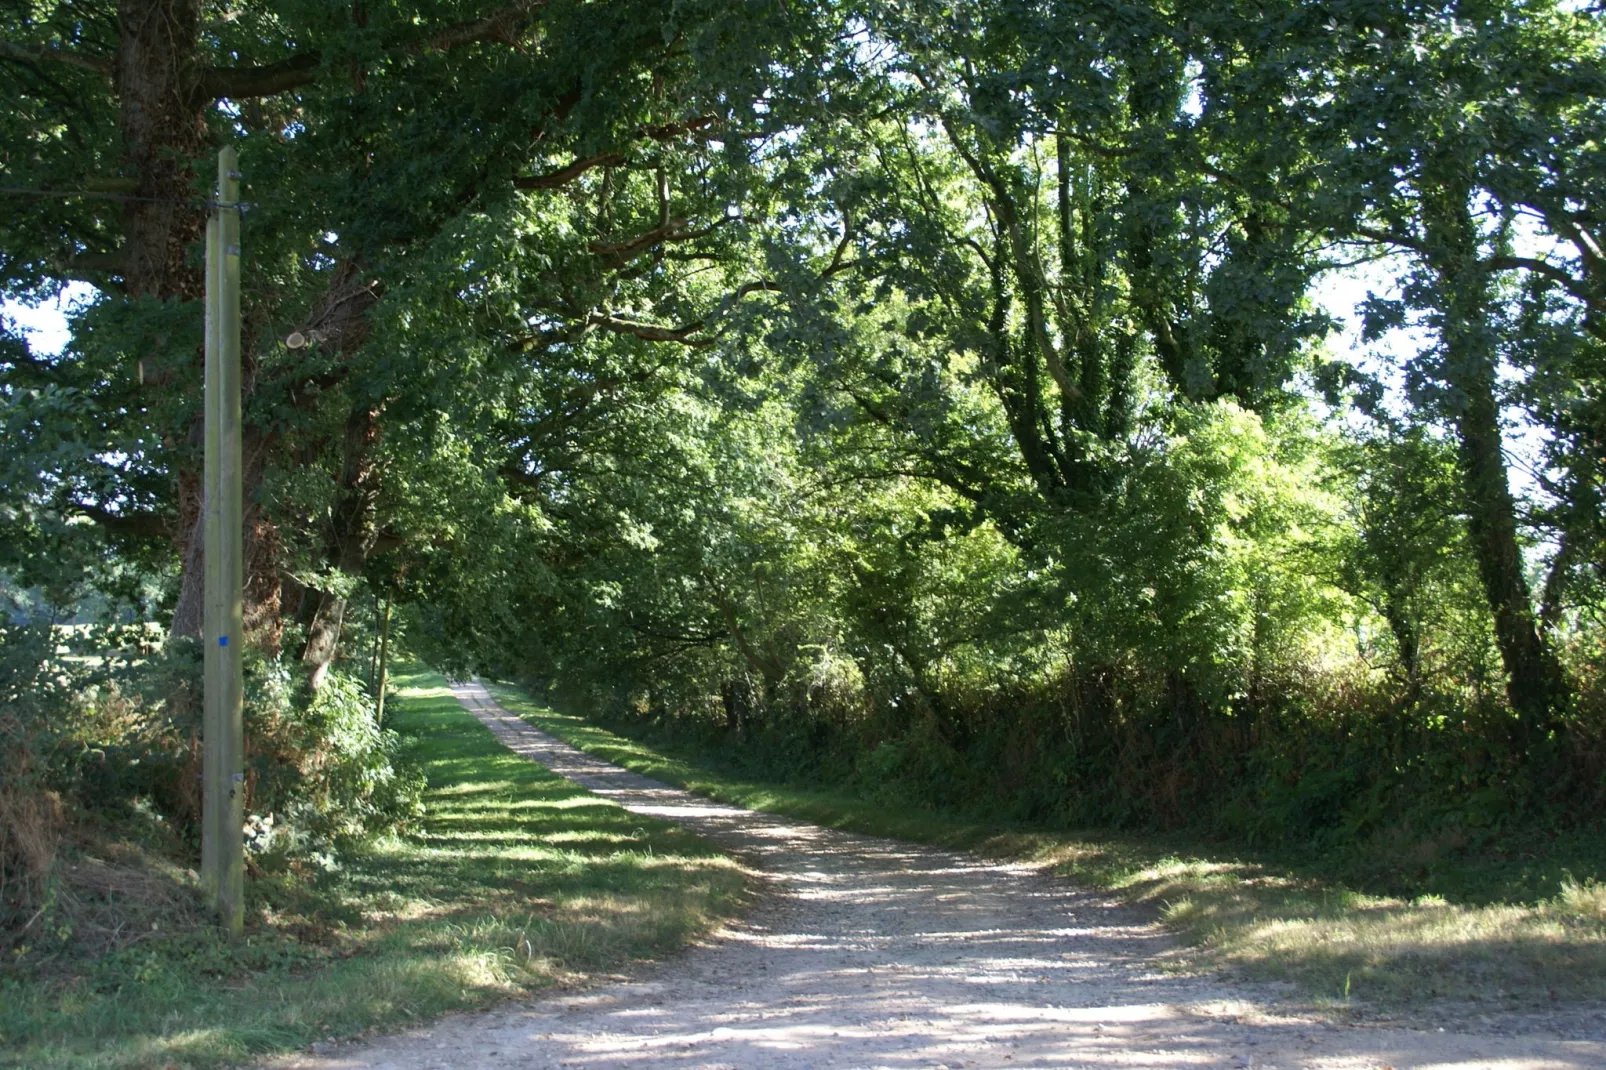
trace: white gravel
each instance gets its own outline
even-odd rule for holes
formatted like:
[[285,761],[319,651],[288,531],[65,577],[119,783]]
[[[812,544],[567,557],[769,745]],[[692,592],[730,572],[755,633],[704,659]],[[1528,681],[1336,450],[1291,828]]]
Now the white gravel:
[[1606,1067],[1606,1038],[1593,1011],[1562,1035],[1524,1020],[1488,1018],[1439,1031],[1340,1026],[1279,1009],[1271,990],[1161,970],[1169,938],[1136,912],[1031,867],[832,830],[714,803],[592,758],[506,713],[478,683],[453,687],[460,700],[510,748],[632,811],[667,818],[710,838],[766,874],[773,891],[749,918],[699,946],[610,986],[452,1018],[377,1042],[282,1060],[274,1065],[301,1070],[494,1070],[667,1068],[958,1068],[963,1067],[1320,1068],[1324,1070],[1553,1070]]

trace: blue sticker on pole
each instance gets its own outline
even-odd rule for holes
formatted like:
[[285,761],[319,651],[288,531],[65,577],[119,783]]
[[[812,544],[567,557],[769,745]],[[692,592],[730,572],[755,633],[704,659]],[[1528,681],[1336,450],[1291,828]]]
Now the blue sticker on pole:
[[219,647],[227,647],[229,644],[229,639],[227,635],[220,635],[218,642]]

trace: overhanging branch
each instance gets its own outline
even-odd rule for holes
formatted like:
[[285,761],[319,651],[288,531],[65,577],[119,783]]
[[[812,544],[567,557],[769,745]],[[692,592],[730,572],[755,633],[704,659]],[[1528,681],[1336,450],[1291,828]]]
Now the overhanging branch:
[[61,64],[109,76],[115,71],[112,58],[91,55],[80,52],[45,46],[28,47],[8,42],[0,42],[0,58],[21,62]]
[[588,246],[589,251],[606,259],[612,267],[619,267],[645,252],[659,245],[696,240],[710,235],[730,217],[725,218],[706,227],[688,230],[688,221],[683,219],[670,219],[662,225],[625,240],[616,242],[592,241]]
[[170,519],[159,514],[114,512],[100,507],[75,502],[71,507],[73,512],[94,522],[108,533],[150,539],[165,539],[170,537]]
[[[577,159],[565,166],[536,175],[514,179],[515,189],[548,189],[560,187],[599,167],[621,166],[627,162],[629,156],[623,151],[615,150]],[[720,120],[714,115],[701,115],[684,120],[663,124],[640,126],[636,132],[636,136],[664,143],[686,136],[703,135]]]
[[700,320],[678,327],[670,327],[628,319],[604,313],[594,313],[588,318],[587,325],[593,328],[635,337],[646,341],[676,343],[693,348],[702,348],[712,344],[715,339],[695,337],[705,330],[705,324]]
[[239,100],[274,95],[312,82],[321,64],[321,55],[314,50],[272,64],[250,67],[209,69],[202,76],[201,87],[204,94],[213,99]]
[[558,188],[577,179],[590,171],[600,167],[617,166],[625,162],[625,155],[617,152],[608,152],[576,160],[569,165],[538,175],[521,177],[514,180],[515,188],[525,190]]
[[719,117],[710,113],[670,123],[644,126],[639,129],[640,135],[661,143],[694,134],[700,134],[708,130],[719,121]]
[[[1522,270],[1553,280],[1594,314],[1606,314],[1606,298],[1589,287],[1586,281],[1561,266],[1538,258],[1509,255],[1499,255],[1482,260],[1482,266],[1489,271]],[[1426,242],[1411,235],[1402,234],[1396,231],[1359,226],[1352,229],[1356,235],[1367,240],[1408,250],[1421,255],[1429,255],[1430,251]]]
[[[251,67],[207,69],[201,76],[200,89],[212,99],[225,98],[235,100],[272,95],[312,83],[323,63],[318,50],[310,50],[276,63]],[[516,47],[522,37],[525,20],[532,12],[545,6],[546,0],[518,0],[485,17],[441,28],[421,39],[401,44],[399,48],[417,53],[447,50],[474,42],[497,42]],[[111,61],[71,54],[54,54],[53,50],[39,50],[50,55],[36,57],[27,50],[19,50],[31,58],[46,58],[96,69],[111,71]]]
[[544,7],[546,0],[518,0],[483,18],[451,26],[435,32],[422,43],[421,51],[441,51],[480,41],[495,41],[513,46],[519,43],[524,18],[534,10]]

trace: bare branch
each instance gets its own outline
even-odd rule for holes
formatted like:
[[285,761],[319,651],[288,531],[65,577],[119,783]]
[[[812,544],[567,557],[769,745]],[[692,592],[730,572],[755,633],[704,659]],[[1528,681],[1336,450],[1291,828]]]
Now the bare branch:
[[625,625],[633,631],[649,638],[665,640],[681,644],[686,648],[716,643],[730,637],[727,631],[710,631],[703,633],[691,633],[685,634],[655,631],[626,620]]
[[[577,341],[592,330],[601,330],[654,342],[666,342],[700,349],[715,344],[718,335],[708,334],[708,323],[702,319],[678,326],[655,324],[599,311],[592,313],[575,328],[536,333],[515,340],[509,344],[513,352],[540,353],[560,343]],[[785,289],[772,279],[758,279],[741,284],[716,306],[722,310],[756,293],[785,293]],[[682,240],[704,236],[720,224],[715,224],[702,230],[684,232],[669,238],[660,235],[661,228],[625,243],[614,245],[592,244],[592,252],[623,249],[634,252],[650,235],[655,241]],[[842,261],[840,245],[837,254],[818,277],[822,280],[859,266],[862,260]],[[670,226],[684,226],[684,221],[672,220]]]
[[609,152],[578,159],[566,166],[538,175],[521,177],[514,180],[515,188],[527,190],[557,188],[575,180],[592,170],[601,167],[617,166],[625,162],[625,155],[617,152]]
[[110,76],[114,70],[114,63],[111,58],[91,55],[79,52],[45,46],[26,47],[8,42],[0,42],[0,58],[21,62],[56,63]]
[[[1491,271],[1523,270],[1551,279],[1595,313],[1606,314],[1606,301],[1601,293],[1595,291],[1573,273],[1558,265],[1538,258],[1507,255],[1489,257],[1482,262],[1485,269]],[[1428,252],[1426,243],[1412,236],[1365,227],[1355,227],[1354,231],[1360,237],[1377,242],[1396,246],[1424,255]]]
[[52,266],[54,272],[63,278],[86,282],[101,288],[122,289],[122,284],[113,276],[120,277],[127,271],[126,256],[120,251],[90,251],[53,259]]
[[312,82],[321,65],[321,55],[315,49],[272,64],[237,68],[212,68],[202,74],[200,90],[212,99],[240,100],[277,94]]
[[854,262],[844,262],[843,258],[848,250],[854,233],[851,220],[844,215],[842,235],[827,266],[821,273],[821,278],[825,279],[852,266]]
[[588,326],[614,333],[632,336],[648,341],[674,343],[696,348],[701,348],[713,344],[713,339],[699,339],[695,337],[706,329],[701,320],[679,327],[669,327],[626,319],[603,313],[592,313],[587,322]]
[[705,132],[719,121],[719,117],[710,113],[680,121],[657,125],[645,125],[639,129],[640,135],[659,142],[667,142],[687,135]]
[[1371,227],[1357,225],[1352,228],[1357,236],[1377,243],[1390,245],[1420,253],[1425,252],[1425,243],[1414,236],[1394,230],[1382,230]]
[[74,502],[70,507],[74,513],[89,519],[111,534],[153,539],[165,539],[171,536],[170,519],[159,514],[114,512],[102,507]]
[[[513,181],[517,189],[547,189],[560,187],[597,168],[623,165],[629,157],[622,151],[611,151],[580,158],[563,167],[533,176],[520,177]],[[703,115],[672,123],[641,126],[637,131],[638,136],[663,143],[685,136],[704,132],[720,120],[716,115]]]
[[517,338],[508,343],[509,352],[522,354],[543,354],[554,346],[564,342],[572,341],[590,329],[583,326],[579,332],[560,330],[534,333]]
[[761,292],[773,292],[777,293],[784,292],[782,287],[771,280],[765,279],[743,284],[734,291],[730,299],[732,303],[740,300],[754,293]]
[[620,242],[591,241],[588,246],[589,251],[604,258],[614,267],[619,267],[645,252],[660,245],[696,240],[710,235],[720,226],[729,221],[729,216],[703,228],[692,230],[686,229],[689,221],[682,219],[669,219],[660,226]]
[[89,273],[124,274],[127,270],[127,256],[122,250],[102,252],[88,252],[80,253],[65,261],[63,267],[66,273],[79,274]]
[[383,553],[398,549],[408,544],[408,538],[392,531],[382,531],[375,536],[373,545],[369,552],[372,557]]
[[1061,127],[1055,130],[1055,136],[1076,141],[1081,149],[1103,158],[1117,159],[1135,156],[1143,150],[1133,146],[1111,146],[1092,136],[1067,128]]
[[1558,283],[1569,293],[1597,313],[1606,313],[1606,302],[1599,293],[1592,292],[1583,281],[1559,266],[1537,258],[1514,256],[1496,256],[1486,262],[1490,270],[1525,270],[1548,278]]
[[687,225],[687,219],[669,219],[659,226],[623,241],[613,242],[594,240],[588,244],[588,250],[594,254],[605,256],[618,256],[631,253],[657,243],[674,240],[677,235],[684,233],[684,229]]
[[[316,49],[276,63],[253,67],[209,69],[202,74],[200,84],[202,91],[213,99],[225,98],[236,100],[273,95],[311,83],[321,67],[321,55]],[[522,35],[524,19],[533,11],[545,6],[546,0],[518,0],[483,18],[445,27],[409,46],[414,53],[446,50],[473,42],[494,41],[516,46]]]

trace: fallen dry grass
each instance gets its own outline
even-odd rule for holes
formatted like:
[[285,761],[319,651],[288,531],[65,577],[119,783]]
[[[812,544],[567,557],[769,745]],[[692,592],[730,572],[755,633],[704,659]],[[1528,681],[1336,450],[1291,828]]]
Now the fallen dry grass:
[[1189,947],[1180,962],[1231,967],[1253,977],[1292,981],[1322,1000],[1362,998],[1398,1007],[1435,999],[1488,1000],[1538,1007],[1560,1000],[1606,1000],[1606,885],[1568,881],[1557,896],[1534,904],[1459,905],[1431,895],[1411,899],[1365,894],[1242,860],[1202,857],[1145,859],[1135,844],[1016,837],[1013,852],[1049,864],[1068,876],[1101,886],[1127,901],[1152,905],[1165,923],[1185,937]]

